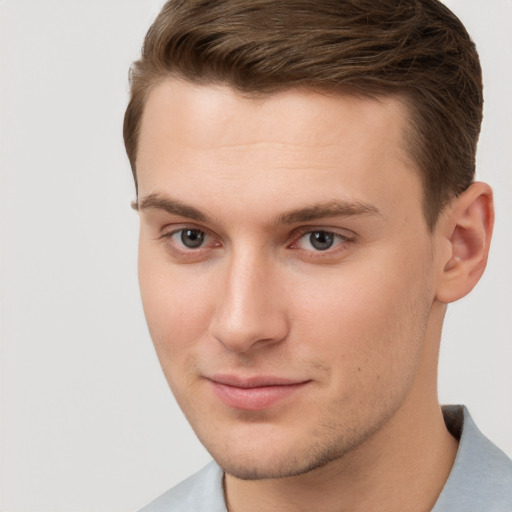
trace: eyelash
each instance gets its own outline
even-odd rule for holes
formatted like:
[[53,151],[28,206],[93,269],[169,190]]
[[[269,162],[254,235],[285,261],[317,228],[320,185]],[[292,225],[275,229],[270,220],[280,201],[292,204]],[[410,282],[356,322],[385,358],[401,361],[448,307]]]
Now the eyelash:
[[[295,233],[293,237],[293,241],[288,247],[292,249],[301,250],[310,258],[326,258],[330,256],[338,255],[338,253],[348,249],[347,245],[353,242],[354,238],[350,237],[329,229],[304,227],[306,228],[300,228]],[[323,250],[315,250],[301,249],[297,246],[299,242],[309,235],[310,236],[316,233],[321,233],[333,237],[335,240],[331,246]]]
[[179,247],[177,244],[172,241],[173,237],[187,231],[196,231],[202,233],[206,239],[210,238],[214,239],[215,237],[206,229],[191,225],[187,225],[162,234],[160,238],[161,239],[166,242],[166,244],[171,251],[179,256],[193,260],[202,258],[205,251],[214,248],[220,247],[222,244],[218,242],[212,247],[206,247],[202,245],[196,248]]
[[[302,251],[305,256],[309,258],[325,258],[336,255],[340,252],[347,250],[349,244],[354,242],[356,236],[346,236],[330,229],[314,228],[308,226],[294,231],[289,238],[293,241],[287,244],[287,248],[294,250]],[[172,241],[174,236],[179,235],[188,230],[203,233],[205,240],[217,238],[207,230],[201,227],[191,225],[187,225],[162,234],[160,238],[167,242],[168,246],[172,252],[182,257],[194,260],[203,258],[205,251],[217,248],[222,246],[222,242],[216,242],[213,247],[206,247],[202,244],[196,248],[181,247],[176,243]],[[333,246],[329,247],[324,250],[301,249],[298,245],[303,238],[314,233],[322,233],[334,238]]]

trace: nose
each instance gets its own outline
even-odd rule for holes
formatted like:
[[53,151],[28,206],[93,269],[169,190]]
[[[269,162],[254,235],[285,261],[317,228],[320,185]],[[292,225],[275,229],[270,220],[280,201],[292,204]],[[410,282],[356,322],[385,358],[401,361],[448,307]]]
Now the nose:
[[223,277],[220,282],[215,311],[210,324],[210,335],[221,343],[231,352],[246,353],[257,348],[280,342],[286,338],[289,330],[285,301],[279,299],[284,295],[282,285],[279,281],[277,263],[273,263],[264,257],[258,257],[250,252],[243,254],[233,255],[224,269]]

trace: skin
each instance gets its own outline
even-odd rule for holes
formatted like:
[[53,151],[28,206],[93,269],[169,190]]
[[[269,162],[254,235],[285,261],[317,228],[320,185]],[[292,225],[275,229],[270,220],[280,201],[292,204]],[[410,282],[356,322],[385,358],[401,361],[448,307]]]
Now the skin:
[[[142,120],[137,161],[140,219],[139,278],[145,314],[162,368],[176,399],[202,443],[225,471],[225,493],[229,511],[302,510],[430,510],[445,483],[458,445],[445,428],[437,398],[436,381],[438,349],[446,304],[464,295],[477,283],[485,265],[492,224],[492,195],[486,184],[474,184],[447,208],[433,233],[428,230],[421,208],[423,193],[419,172],[404,150],[403,137],[408,111],[396,98],[377,100],[304,91],[288,91],[257,99],[244,97],[226,86],[200,86],[169,79],[150,92]],[[220,398],[227,388],[217,382],[220,376],[236,379],[235,391],[255,378],[287,379],[299,384],[277,401],[261,406],[263,393],[250,395],[242,408]],[[324,242],[332,237],[332,246],[319,250],[311,234]],[[200,235],[198,247],[186,247]],[[181,238],[185,230],[193,236]]]

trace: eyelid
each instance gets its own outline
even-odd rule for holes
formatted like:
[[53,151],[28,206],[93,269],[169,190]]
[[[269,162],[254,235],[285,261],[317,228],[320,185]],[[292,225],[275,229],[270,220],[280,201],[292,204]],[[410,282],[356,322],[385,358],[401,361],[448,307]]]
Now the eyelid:
[[354,232],[349,230],[345,228],[339,228],[320,226],[313,226],[305,225],[307,226],[302,226],[294,230],[290,238],[297,240],[303,236],[307,234],[318,232],[322,232],[329,233],[342,238],[348,241],[355,240],[356,236]]
[[[173,253],[175,256],[187,258],[191,260],[195,260],[204,258],[205,254],[214,249],[216,249],[222,246],[222,242],[220,237],[207,228],[188,222],[190,223],[183,223],[168,225],[161,229],[161,234],[156,238],[165,244],[169,251]],[[175,243],[172,239],[175,235],[187,230],[196,230],[205,233],[205,244],[195,248],[188,248],[183,245]]]
[[[335,256],[339,253],[347,250],[349,245],[355,242],[356,238],[356,234],[350,230],[338,228],[311,226],[303,226],[294,231],[292,235],[292,241],[288,245],[289,249],[300,251],[309,258],[327,258]],[[322,232],[331,234],[339,240],[339,243],[337,243],[331,247],[324,250],[305,249],[298,246],[301,239],[307,235],[317,232]]]
[[203,232],[207,235],[217,238],[220,238],[209,229],[191,222],[176,222],[178,223],[169,224],[165,226],[160,229],[160,234],[157,238],[167,238],[179,232],[187,230],[195,230]]

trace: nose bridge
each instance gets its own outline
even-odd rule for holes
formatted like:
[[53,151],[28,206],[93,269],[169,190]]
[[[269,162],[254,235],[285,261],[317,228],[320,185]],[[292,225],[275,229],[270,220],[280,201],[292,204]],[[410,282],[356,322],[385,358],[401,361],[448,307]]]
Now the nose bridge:
[[234,249],[227,261],[210,333],[231,351],[246,352],[256,344],[266,344],[282,340],[286,335],[288,329],[286,315],[276,293],[278,287],[277,276],[278,272],[277,263],[259,247],[249,246]]

